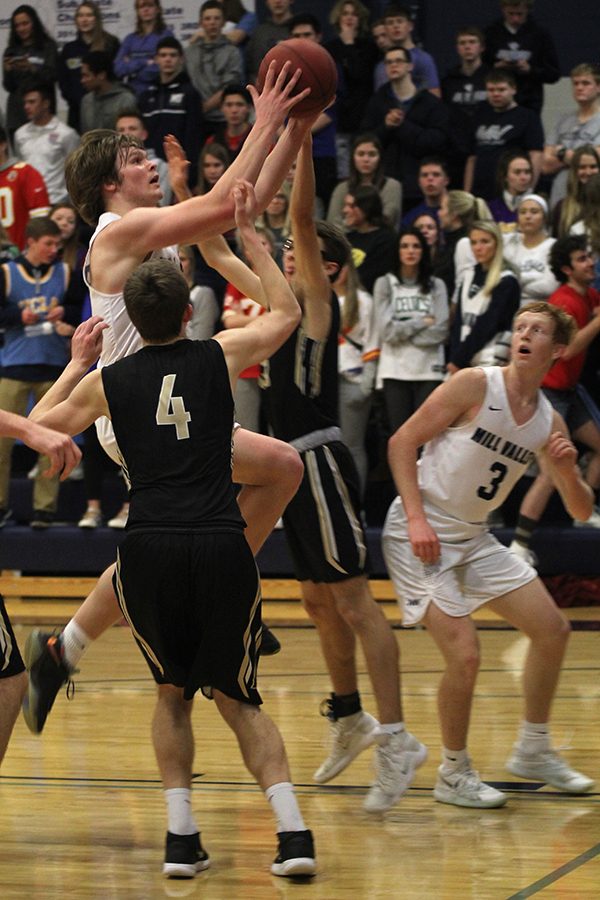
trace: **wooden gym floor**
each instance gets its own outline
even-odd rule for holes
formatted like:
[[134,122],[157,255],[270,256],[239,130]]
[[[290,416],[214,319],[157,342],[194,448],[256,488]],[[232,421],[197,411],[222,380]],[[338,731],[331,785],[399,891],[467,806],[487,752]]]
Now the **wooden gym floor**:
[[[436,803],[431,796],[440,752],[435,700],[442,659],[425,631],[395,631],[401,647],[407,725],[430,747],[430,756],[407,795],[384,817],[368,817],[360,807],[371,777],[372,751],[368,750],[328,787],[316,787],[310,777],[327,752],[327,724],[318,714],[320,700],[328,694],[328,680],[316,637],[295,599],[293,583],[267,584],[264,593],[290,596],[265,603],[265,619],[275,626],[284,650],[261,663],[260,686],[266,708],[284,735],[303,813],[316,838],[320,874],[309,884],[295,884],[268,874],[276,844],[268,805],[241,763],[237,747],[209,701],[199,698],[194,712],[196,755],[193,804],[213,866],[192,882],[166,881],[160,876],[166,815],[148,733],[155,692],[146,667],[126,628],[115,627],[92,646],[82,662],[72,703],[60,694],[42,737],[33,737],[19,720],[0,775],[0,899],[9,898],[155,898],[189,896],[212,900],[289,898],[323,900],[354,898],[409,898],[451,900],[514,900],[541,894],[546,900],[600,897],[600,693],[597,610],[570,612],[584,627],[572,635],[554,711],[554,738],[572,764],[596,779],[599,789],[585,796],[573,796],[511,777],[503,769],[520,716],[520,677],[527,640],[490,616],[479,619],[483,656],[471,731],[471,754],[483,777],[509,793],[509,804],[501,810],[467,810]],[[8,605],[16,632],[22,647],[32,622],[60,623],[76,609],[76,600],[18,600],[13,589]],[[375,711],[361,657],[361,684],[365,708]],[[386,603],[386,614],[396,620],[395,606]],[[382,581],[375,593],[383,596],[390,590]],[[10,594],[10,580],[4,577],[0,589]],[[66,579],[64,594],[73,593],[73,585]]]

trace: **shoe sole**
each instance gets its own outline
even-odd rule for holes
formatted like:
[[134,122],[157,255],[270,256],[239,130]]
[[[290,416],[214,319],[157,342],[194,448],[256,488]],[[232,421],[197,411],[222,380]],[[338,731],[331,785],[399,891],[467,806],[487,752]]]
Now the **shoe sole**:
[[281,863],[273,863],[271,867],[271,873],[281,877],[299,877],[301,876],[308,877],[316,875],[316,860],[308,858],[298,858],[286,860]]
[[433,796],[436,801],[441,803],[467,808],[486,809],[499,808],[505,805],[508,799],[507,795],[502,795],[499,799],[492,801],[471,801],[452,792],[446,792],[436,787],[433,791]]
[[360,745],[352,755],[348,755],[344,757],[338,762],[337,766],[324,773],[319,769],[313,774],[313,781],[319,784],[324,784],[331,780],[339,774],[362,752],[375,742],[375,737],[374,732],[364,734],[363,740],[360,743]]
[[534,772],[533,770],[529,770],[525,767],[521,768],[508,762],[505,767],[508,772],[514,776],[549,785],[557,789],[567,793],[578,794],[583,794],[588,792],[595,787],[595,782],[590,779],[589,785],[579,788],[553,782],[546,778],[541,776],[539,772]]
[[163,863],[163,874],[166,878],[185,879],[191,879],[201,872],[204,871],[210,867],[210,859],[206,859],[193,864],[169,863]]
[[[33,707],[37,705],[38,697],[38,693],[33,684],[30,677],[28,680],[28,689],[23,701],[22,708],[23,716],[30,731],[35,734],[39,734],[43,729],[43,725],[40,727],[38,720],[33,714],[31,701],[33,700]],[[24,649],[24,660],[28,673],[43,653],[43,645],[39,639],[41,632],[35,628],[27,638]]]
[[417,769],[421,767],[426,761],[428,757],[428,750],[426,745],[420,744],[419,750],[413,751],[409,751],[414,757],[409,774],[407,776],[406,784],[402,791],[389,800],[387,804],[373,805],[368,805],[368,796],[363,803],[363,808],[366,812],[373,813],[381,813],[385,812],[394,806],[404,795],[408,790],[416,774]]

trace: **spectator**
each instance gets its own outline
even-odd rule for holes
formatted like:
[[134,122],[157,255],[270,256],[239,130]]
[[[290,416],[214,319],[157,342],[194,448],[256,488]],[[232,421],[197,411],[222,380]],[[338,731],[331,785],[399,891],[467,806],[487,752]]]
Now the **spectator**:
[[338,353],[339,420],[343,438],[355,461],[360,482],[360,497],[364,499],[368,470],[368,462],[365,441],[372,402],[374,380],[369,377],[370,364],[364,361],[363,356],[372,342],[370,335],[372,324],[372,296],[361,288],[357,272],[349,252],[348,261],[341,267],[333,284],[340,308],[340,328]]
[[271,16],[265,21],[259,23],[253,32],[246,46],[246,71],[251,82],[255,83],[261,62],[271,48],[275,46],[279,41],[284,40],[289,36],[288,22],[292,17],[291,8],[294,0],[264,0]]
[[495,222],[481,221],[472,225],[468,234],[476,264],[466,271],[457,287],[455,297],[456,307],[451,330],[448,369],[451,375],[463,368],[473,366],[506,365],[509,359],[513,317],[518,309],[520,301],[520,287],[515,273],[504,259],[502,234]]
[[600,172],[600,156],[596,148],[591,145],[584,145],[573,152],[567,183],[567,191],[564,200],[559,201],[553,212],[553,230],[556,236],[563,237],[568,234],[572,225],[581,217],[582,191],[589,178]]
[[570,228],[569,233],[573,235],[581,234],[586,236],[589,248],[591,248],[595,262],[595,275],[593,286],[597,287],[600,280],[600,174],[595,174],[590,177],[582,188],[581,197],[581,217]]
[[188,245],[180,245],[178,250],[181,269],[190,290],[190,303],[193,309],[193,315],[187,326],[186,332],[189,339],[194,340],[208,340],[218,331],[218,323],[220,315],[220,309],[213,290],[209,287],[196,284],[194,276],[195,262],[194,246]]
[[456,48],[460,61],[458,65],[450,69],[441,82],[441,97],[457,114],[453,121],[462,122],[464,126],[472,119],[476,106],[487,99],[485,80],[490,68],[482,62],[482,56],[485,46],[484,35],[477,26],[466,26],[459,29],[456,36]]
[[131,89],[115,79],[112,62],[108,54],[101,51],[91,51],[82,58],[81,79],[86,93],[81,103],[80,116],[81,133],[100,128],[113,129],[118,115],[122,110],[136,108],[136,99]]
[[565,196],[569,167],[575,150],[582,145],[593,145],[600,153],[600,65],[583,63],[575,67],[571,72],[573,95],[577,105],[576,111],[562,115],[550,132],[544,151],[542,170],[546,175],[554,175],[550,199],[552,208]]
[[[0,409],[24,415],[30,395],[37,401],[44,395],[61,373],[68,360],[68,335],[74,330],[65,323],[69,270],[65,264],[55,262],[60,242],[60,228],[47,217],[30,220],[26,228],[27,250],[14,261],[3,264],[0,271],[0,322],[5,331],[5,340],[2,355],[2,377],[0,381]],[[49,459],[40,460],[34,486],[32,528],[47,528],[54,518],[59,488],[59,473],[50,478],[42,477],[49,465]],[[11,438],[0,438],[0,521],[8,518],[8,505],[12,448],[15,441]]]
[[11,14],[8,41],[3,56],[3,86],[8,95],[6,110],[6,129],[11,138],[17,128],[27,121],[23,107],[21,88],[33,76],[53,84],[57,78],[57,47],[55,42],[46,31],[35,9],[29,5],[20,5]]
[[436,274],[435,267],[438,258],[442,248],[442,230],[437,217],[433,213],[425,212],[415,218],[413,225],[424,237],[429,249],[430,258],[432,263],[434,274]]
[[428,247],[424,237],[417,228],[401,228],[398,245],[398,260],[392,269],[374,283],[374,322],[373,339],[378,350],[377,387],[382,385],[390,433],[394,433],[416,410],[445,377],[444,343],[448,334],[449,314],[447,292],[443,282],[432,275],[432,266]]
[[376,279],[394,268],[397,251],[397,236],[383,215],[381,198],[378,191],[371,185],[362,185],[346,195],[344,206],[344,223],[347,229],[347,238],[353,249],[352,255],[362,286],[371,294]]
[[409,227],[421,213],[426,212],[432,213],[436,219],[443,198],[447,192],[449,181],[448,169],[445,160],[437,157],[424,157],[420,163],[418,173],[418,182],[423,200],[409,211],[402,220],[402,227]]
[[[576,391],[584,364],[587,349],[600,332],[600,294],[590,286],[594,278],[594,268],[592,256],[587,248],[585,236],[578,235],[558,239],[552,248],[550,262],[552,271],[561,286],[549,298],[549,303],[561,307],[575,319],[579,330],[544,378],[542,390],[552,405],[563,417],[573,439],[591,450],[584,479],[596,493],[600,484],[600,432],[589,411]],[[539,474],[521,503],[515,536],[510,548],[534,566],[537,561],[529,549],[531,537],[541,518],[555,488],[546,474]],[[591,518],[574,524],[600,528],[600,513],[595,505]]]
[[60,243],[58,255],[61,261],[67,264],[72,278],[75,273],[82,272],[86,249],[80,239],[79,232],[79,223],[76,211],[71,202],[62,202],[54,205],[50,210],[49,218],[58,225],[60,232]]
[[543,85],[556,83],[561,75],[556,49],[549,33],[537,24],[528,12],[533,5],[533,0],[500,0],[502,17],[485,29],[485,45],[484,62],[493,67],[512,73],[516,81],[517,92],[516,101],[519,105],[532,110],[539,114],[543,105]]
[[158,158],[165,161],[164,140],[167,134],[173,134],[181,145],[190,164],[188,171],[188,181],[190,185],[196,182],[197,175],[196,164],[202,144],[203,122],[202,99],[191,83],[188,75],[184,68],[184,57],[182,45],[177,39],[171,36],[166,36],[157,43],[155,59],[158,70],[158,75],[155,81],[147,87],[139,97],[138,104],[147,134],[147,144]]
[[200,24],[204,35],[188,46],[185,52],[185,64],[192,84],[201,97],[203,114],[208,133],[214,133],[216,126],[224,121],[223,113],[220,108],[224,89],[229,83],[242,81],[243,64],[240,50],[223,36],[224,18],[222,5],[216,0],[205,0],[200,9]]
[[[415,44],[412,37],[414,26],[411,10],[405,6],[391,4],[385,8],[382,17],[385,25],[390,46],[402,47],[410,51],[413,68],[412,77],[414,83],[418,90],[427,89],[437,96],[441,96],[439,77],[433,57]],[[377,90],[390,79],[390,74],[383,61],[377,64],[374,77],[374,86]]]
[[[256,14],[247,10],[240,0],[219,0],[223,8],[225,24],[222,32],[231,43],[243,49],[245,44],[256,27],[257,21]],[[204,36],[204,29],[200,27],[190,38],[190,44]]]
[[434,268],[435,274],[443,280],[446,285],[449,297],[453,298],[456,285],[462,278],[465,271],[476,263],[472,253],[468,233],[475,222],[492,219],[488,205],[482,200],[465,191],[452,190],[443,198],[439,213],[439,222],[443,229],[443,245],[435,260]]
[[152,147],[146,146],[148,135],[141,113],[133,109],[123,109],[117,116],[114,127],[118,133],[127,134],[137,138],[146,151],[147,158],[155,162],[159,178],[160,185],[163,196],[158,205],[167,207],[172,201],[172,190],[169,178],[168,166],[165,160],[157,156]]
[[383,19],[379,18],[374,21],[371,25],[371,37],[381,57],[392,44],[392,42],[389,37],[387,28]]
[[465,167],[465,190],[471,191],[487,200],[495,196],[495,176],[501,157],[507,150],[516,149],[529,152],[533,173],[532,188],[536,184],[540,173],[544,138],[541,120],[537,112],[518,105],[515,100],[516,84],[513,74],[499,70],[490,72],[486,79],[487,101],[479,106],[474,117],[474,135],[472,152]]
[[528,194],[521,198],[518,207],[518,231],[505,237],[504,257],[517,271],[521,289],[521,305],[530,302],[542,300],[546,301],[553,292],[558,289],[559,285],[550,267],[550,253],[556,239],[548,236],[547,228],[548,218],[548,204],[544,198],[535,194]]
[[35,167],[43,176],[51,203],[55,203],[68,199],[64,176],[64,162],[69,153],[79,145],[79,134],[59,119],[55,114],[55,92],[53,84],[32,81],[29,85],[24,85],[22,91],[24,109],[28,122],[16,130],[13,140],[16,156]]
[[[337,183],[336,134],[337,112],[337,100],[319,115],[312,127],[312,151],[316,185],[314,190],[326,210],[332,193]],[[319,20],[311,14],[299,14],[292,17],[288,23],[290,38],[309,40],[316,43],[321,43],[322,31]]]
[[207,140],[207,144],[215,142],[224,146],[228,150],[231,162],[237,157],[251,129],[250,117],[253,109],[252,100],[250,95],[246,88],[239,84],[231,84],[226,87],[222,93],[221,110],[224,121]]
[[335,38],[325,43],[325,47],[335,60],[341,73],[342,88],[338,90],[336,146],[338,178],[348,178],[350,169],[350,145],[353,137],[357,132],[372,92],[374,69],[379,56],[378,49],[369,34],[368,24],[369,12],[360,0],[337,0],[332,9],[329,18],[337,33]]
[[520,150],[512,150],[504,154],[501,158],[498,166],[496,179],[497,195],[489,204],[490,211],[493,219],[499,224],[504,233],[514,231],[516,227],[518,205],[523,196],[532,191],[533,173],[531,162],[528,155]]
[[443,154],[447,151],[449,142],[449,113],[444,104],[427,90],[418,91],[412,80],[411,51],[401,47],[393,47],[385,51],[384,61],[390,80],[376,91],[369,103],[361,128],[366,131],[374,132],[381,141],[384,148],[384,170],[386,174],[401,181],[403,188],[403,204],[406,210],[419,203],[418,172],[420,161],[424,155]]
[[157,77],[158,69],[155,61],[156,47],[161,38],[172,35],[171,31],[165,24],[160,0],[135,0],[135,7],[137,15],[136,30],[125,37],[115,60],[114,68],[117,78],[125,80],[127,84],[136,95],[140,95]]
[[119,39],[103,29],[102,14],[99,4],[93,0],[84,0],[75,10],[75,24],[77,28],[77,37],[72,41],[65,43],[60,53],[58,65],[58,80],[61,93],[68,106],[68,125],[76,130],[80,131],[80,104],[85,92],[81,82],[81,68],[83,56],[89,51],[105,51],[114,61],[120,45]]
[[450,176],[450,184],[454,187],[462,187],[465,163],[470,150],[470,139],[473,117],[478,104],[486,100],[485,80],[490,68],[482,62],[484,39],[480,29],[473,26],[465,26],[457,32],[456,47],[460,63],[446,74],[441,83],[442,99],[448,107],[450,115],[452,142],[450,151],[447,156]]
[[381,143],[375,135],[366,133],[358,135],[354,140],[352,147],[349,178],[337,185],[332,194],[327,214],[327,221],[344,229],[343,210],[345,196],[360,185],[372,185],[379,191],[385,218],[395,227],[399,224],[402,201],[402,185],[395,179],[384,175]]
[[[221,177],[230,164],[230,159],[227,149],[214,142],[204,146],[201,152],[198,165],[198,181],[193,191],[195,195],[201,195],[209,192]],[[196,261],[194,275],[195,284],[212,288],[219,304],[219,317],[222,307],[223,299],[227,281],[211,266],[207,263],[199,249],[195,246],[194,251]],[[224,235],[229,244],[231,249],[235,249],[235,228]]]
[[8,138],[5,130],[0,126],[0,195],[2,199],[0,206],[0,223],[5,228],[10,240],[21,251],[25,245],[25,228],[30,217],[47,216],[50,204],[43,176],[32,166],[8,155]]

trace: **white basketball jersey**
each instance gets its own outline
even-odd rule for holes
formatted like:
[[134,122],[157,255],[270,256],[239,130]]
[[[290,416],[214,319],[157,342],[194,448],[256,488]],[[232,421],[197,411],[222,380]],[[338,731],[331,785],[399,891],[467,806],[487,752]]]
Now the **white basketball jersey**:
[[[103,213],[100,217],[97,227],[90,241],[84,265],[84,280],[90,291],[92,314],[102,316],[109,327],[103,332],[103,341],[101,357],[98,363],[98,368],[108,365],[139,350],[142,345],[142,339],[130,319],[126,310],[122,291],[114,294],[104,294],[94,288],[90,283],[91,270],[90,257],[95,238],[103,229],[122,217],[113,213]],[[151,253],[148,258],[162,258],[169,259],[180,269],[180,263],[176,247],[166,247]]]
[[538,391],[538,404],[534,415],[524,424],[516,425],[510,408],[501,367],[487,367],[482,369],[487,379],[486,395],[478,413],[468,424],[449,428],[426,445],[419,466],[419,484],[425,500],[459,520],[470,523],[484,523],[490,512],[501,505],[541,448],[547,443],[551,432],[553,409],[542,393]]

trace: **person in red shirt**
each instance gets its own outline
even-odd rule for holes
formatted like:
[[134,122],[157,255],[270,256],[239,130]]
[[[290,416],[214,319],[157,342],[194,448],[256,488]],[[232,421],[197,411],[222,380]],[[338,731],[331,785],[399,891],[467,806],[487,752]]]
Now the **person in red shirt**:
[[[589,345],[600,332],[600,292],[590,286],[595,278],[593,257],[589,250],[586,237],[582,235],[571,235],[560,239],[553,245],[550,256],[550,267],[561,286],[548,298],[548,302],[561,307],[576,320],[578,331],[565,352],[550,369],[542,384],[542,389],[555,409],[563,416],[574,440],[591,450],[585,477],[587,482],[595,492],[600,486],[600,431],[589,405],[592,401],[587,397],[585,403],[577,389]],[[529,548],[531,537],[541,518],[554,488],[548,477],[541,473],[536,478],[521,503],[515,536],[510,548],[531,564],[536,564],[535,556]],[[574,525],[600,528],[600,512],[596,506],[591,517],[585,522],[574,521]]]
[[0,125],[0,220],[11,240],[21,251],[25,247],[25,228],[30,217],[49,215],[50,203],[44,179],[38,170],[26,163],[9,157],[8,150],[8,138],[5,130]]

